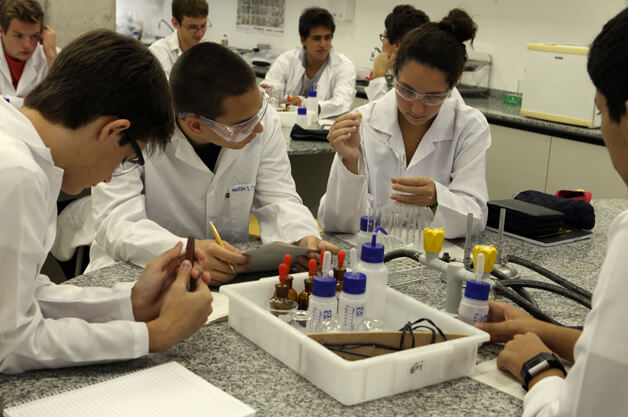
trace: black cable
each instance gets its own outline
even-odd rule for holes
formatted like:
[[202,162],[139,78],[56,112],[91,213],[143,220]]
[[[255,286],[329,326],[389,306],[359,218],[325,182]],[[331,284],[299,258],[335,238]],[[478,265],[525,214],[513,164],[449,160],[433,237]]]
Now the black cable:
[[558,325],[563,326],[560,322],[556,321],[519,294],[514,290],[503,285],[502,281],[494,281],[494,285],[493,287],[495,294],[500,295],[510,300],[524,309],[524,310],[537,319]]
[[513,279],[511,280],[503,281],[502,284],[507,287],[510,287],[514,289],[528,287],[542,290],[558,294],[564,297],[572,300],[590,309],[591,308],[591,304],[590,300],[566,288],[553,284],[539,281],[522,279]]
[[391,260],[404,257],[412,259],[419,263],[420,253],[416,251],[407,249],[397,249],[384,254],[384,262],[387,262]]
[[592,295],[590,292],[578,286],[541,266],[519,257],[508,254],[507,259],[508,261],[525,267],[534,271],[553,281],[561,286],[577,293],[583,297],[587,298],[590,302]]
[[[525,288],[515,288],[514,291],[515,291],[534,306],[534,307],[538,309],[538,305],[531,295],[527,292]],[[512,279],[501,272],[496,269],[491,270],[491,275],[502,281],[507,281]]]

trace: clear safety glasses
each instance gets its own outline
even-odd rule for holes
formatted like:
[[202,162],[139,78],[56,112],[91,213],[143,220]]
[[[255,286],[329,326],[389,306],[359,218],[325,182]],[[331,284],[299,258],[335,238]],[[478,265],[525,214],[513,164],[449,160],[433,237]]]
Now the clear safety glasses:
[[143,166],[145,162],[142,153],[141,149],[139,145],[136,140],[129,135],[128,130],[124,130],[125,139],[121,141],[121,145],[128,143],[130,143],[134,150],[137,156],[130,158],[125,158],[115,171],[112,174],[112,176],[118,176],[123,175],[134,170],[139,166]]
[[[262,103],[260,108],[256,114],[250,118],[244,121],[231,126],[212,120],[201,115],[198,115],[199,119],[207,126],[219,136],[226,141],[235,143],[244,141],[251,135],[263,118],[266,112],[268,105],[268,96],[264,91],[260,89],[260,92],[262,96]],[[193,113],[182,113],[178,117],[184,118]]]
[[420,94],[404,86],[396,81],[395,83],[395,87],[397,95],[403,99],[408,101],[412,101],[421,100],[422,103],[427,106],[434,106],[442,104],[450,95],[451,89],[444,93],[432,94]]

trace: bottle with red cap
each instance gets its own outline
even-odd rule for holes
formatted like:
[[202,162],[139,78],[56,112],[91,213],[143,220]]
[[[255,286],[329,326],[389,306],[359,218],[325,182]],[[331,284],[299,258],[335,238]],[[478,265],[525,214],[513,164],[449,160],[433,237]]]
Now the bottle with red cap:
[[336,279],[337,283],[336,290],[336,298],[338,299],[343,287],[343,277],[346,271],[344,267],[344,263],[346,254],[343,250],[339,250],[337,257],[337,261],[338,259],[337,265],[333,270],[333,275]]
[[291,300],[288,296],[289,288],[285,283],[285,279],[288,274],[288,267],[285,263],[279,264],[280,283],[275,284],[275,293],[269,301],[269,307],[272,314],[289,323],[292,319],[292,313],[297,310],[298,305],[296,301]]
[[298,300],[299,310],[308,310],[309,302],[312,292],[313,279],[316,273],[317,261],[314,259],[310,259],[308,264],[309,268],[309,277],[304,280],[305,289],[298,294]]
[[292,257],[290,254],[286,254],[285,256],[284,254],[284,263],[287,267],[285,282],[289,289],[288,294],[288,298],[289,298],[293,301],[297,302],[298,296],[297,292],[293,288],[293,278],[289,273]]

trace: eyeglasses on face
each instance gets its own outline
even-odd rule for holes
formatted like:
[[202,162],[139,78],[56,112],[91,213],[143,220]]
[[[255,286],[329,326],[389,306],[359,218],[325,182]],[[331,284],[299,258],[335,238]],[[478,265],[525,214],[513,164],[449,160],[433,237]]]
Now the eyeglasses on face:
[[417,93],[413,90],[403,85],[398,82],[395,82],[395,87],[397,95],[403,99],[409,101],[413,101],[420,100],[425,105],[430,106],[434,106],[442,104],[449,96],[451,89],[443,93],[435,93],[421,94]]
[[135,139],[131,137],[127,130],[123,131],[124,137],[121,141],[121,145],[128,143],[130,143],[137,156],[129,158],[125,158],[119,166],[114,172],[111,176],[119,176],[125,174],[134,170],[139,166],[143,166],[145,163],[141,149],[139,145]]
[[379,38],[381,42],[382,40],[382,43],[384,39],[388,37],[387,36],[385,33],[381,33],[380,35],[379,33]]
[[208,19],[204,24],[200,25],[191,24],[187,25],[183,25],[183,27],[187,30],[191,32],[205,31],[208,27],[212,27],[211,21]]

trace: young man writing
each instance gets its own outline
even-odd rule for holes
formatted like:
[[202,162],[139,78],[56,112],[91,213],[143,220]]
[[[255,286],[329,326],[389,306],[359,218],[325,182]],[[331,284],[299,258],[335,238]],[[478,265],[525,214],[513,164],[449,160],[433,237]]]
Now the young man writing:
[[262,242],[290,242],[315,250],[326,248],[336,250],[335,246],[320,240],[317,223],[296,192],[278,114],[268,104],[267,98],[257,85],[254,72],[242,58],[227,48],[214,43],[200,43],[183,54],[173,68],[170,79],[176,118],[175,133],[164,153],[148,157],[145,165],[127,175],[113,178],[111,182],[92,188],[92,204],[96,227],[96,235],[91,247],[89,271],[119,261],[128,261],[141,266],[165,249],[194,235],[207,260],[200,263],[202,269],[211,273],[213,283],[225,283],[248,268],[248,258],[227,243],[224,248],[215,242],[210,223],[214,223],[224,241],[241,242],[248,240],[250,212],[259,220]]
[[[26,98],[21,112],[4,101],[0,103],[0,230],[0,373],[16,373],[31,369],[61,367],[135,358],[153,352],[165,350],[197,330],[205,321],[211,310],[212,297],[207,285],[210,275],[202,274],[187,261],[182,262],[182,244],[175,245],[148,265],[135,285],[124,283],[111,288],[84,288],[54,284],[39,271],[55,239],[57,210],[56,202],[60,189],[69,194],[77,194],[87,186],[111,179],[112,173],[121,163],[125,169],[143,161],[141,148],[147,145],[163,149],[173,130],[171,103],[165,76],[154,56],[138,42],[109,31],[100,30],[85,34],[71,43],[60,53],[46,78]],[[190,275],[197,278],[193,292],[185,291]],[[198,250],[199,262],[205,256]]]

